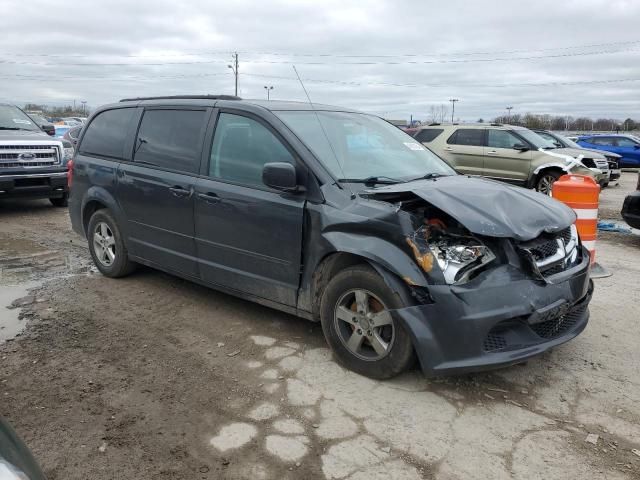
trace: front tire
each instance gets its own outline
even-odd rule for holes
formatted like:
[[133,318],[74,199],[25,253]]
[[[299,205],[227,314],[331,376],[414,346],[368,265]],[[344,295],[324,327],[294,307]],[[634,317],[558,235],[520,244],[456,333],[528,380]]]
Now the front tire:
[[552,185],[564,174],[556,171],[547,171],[542,173],[541,173],[536,183],[536,191],[552,197]]
[[135,269],[136,264],[129,260],[127,250],[120,230],[116,222],[111,213],[107,209],[102,209],[97,211],[91,216],[87,230],[87,237],[89,245],[89,249],[94,263],[100,272],[107,277],[116,278],[128,275]]
[[382,278],[369,266],[360,265],[345,269],[336,275],[329,283],[323,293],[320,306],[320,314],[323,331],[327,342],[337,358],[344,366],[362,375],[376,379],[386,379],[396,376],[408,368],[416,360],[411,339],[407,331],[390,315],[389,310],[401,308],[405,306],[397,295],[391,291]]

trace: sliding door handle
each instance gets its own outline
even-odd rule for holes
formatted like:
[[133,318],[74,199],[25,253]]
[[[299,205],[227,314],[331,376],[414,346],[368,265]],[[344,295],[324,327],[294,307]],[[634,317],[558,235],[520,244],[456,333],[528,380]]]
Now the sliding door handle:
[[205,193],[199,193],[197,194],[198,198],[207,203],[211,204],[215,204],[221,202],[221,198],[216,194],[212,192],[207,192]]
[[181,198],[190,197],[192,193],[190,189],[187,189],[181,186],[174,186],[169,188],[169,189],[173,196]]

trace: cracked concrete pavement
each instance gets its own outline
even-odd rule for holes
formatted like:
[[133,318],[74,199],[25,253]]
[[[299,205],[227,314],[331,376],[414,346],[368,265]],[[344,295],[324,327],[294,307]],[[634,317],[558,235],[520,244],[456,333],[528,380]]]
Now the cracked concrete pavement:
[[[47,202],[9,202],[0,205],[0,288],[12,298],[0,299],[21,307],[0,313],[0,328],[10,321],[24,330],[13,339],[0,345],[0,415],[6,416],[30,445],[50,479],[192,479],[424,479],[631,479],[640,477],[640,457],[632,452],[640,447],[640,358],[637,301],[640,296],[640,237],[609,233],[599,235],[598,261],[615,275],[597,281],[590,324],[579,338],[523,365],[483,374],[427,380],[417,370],[383,383],[347,371],[334,362],[317,325],[147,269],[121,280],[104,279],[91,268],[85,242],[70,232],[65,210],[50,209]],[[624,193],[634,188],[635,174],[624,173],[620,187],[603,191],[602,202],[610,218]],[[598,435],[595,445],[584,441],[589,433]]]

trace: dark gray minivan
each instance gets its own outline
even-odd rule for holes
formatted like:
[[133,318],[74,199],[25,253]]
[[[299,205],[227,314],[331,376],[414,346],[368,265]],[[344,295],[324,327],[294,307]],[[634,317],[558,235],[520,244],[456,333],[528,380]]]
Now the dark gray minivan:
[[250,101],[228,96],[186,96],[131,99],[97,109],[83,130],[69,175],[71,190],[69,209],[73,228],[87,238],[94,263],[105,276],[118,277],[131,273],[139,263],[321,323],[328,343],[344,366],[373,378],[387,378],[404,371],[417,357],[425,374],[458,373],[518,363],[577,336],[587,326],[592,285],[589,279],[589,256],[578,238],[573,210],[545,195],[494,181],[457,175],[446,163],[403,132],[378,117],[341,108],[292,102]]

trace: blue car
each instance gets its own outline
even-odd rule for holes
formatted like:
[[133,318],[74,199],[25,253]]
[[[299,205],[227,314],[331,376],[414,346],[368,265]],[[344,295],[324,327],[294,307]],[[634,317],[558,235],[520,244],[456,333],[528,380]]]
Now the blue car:
[[583,136],[578,138],[577,143],[584,148],[602,150],[615,153],[621,155],[620,166],[632,167],[636,167],[640,166],[640,139],[631,135],[611,134],[610,135],[603,134],[599,135]]

